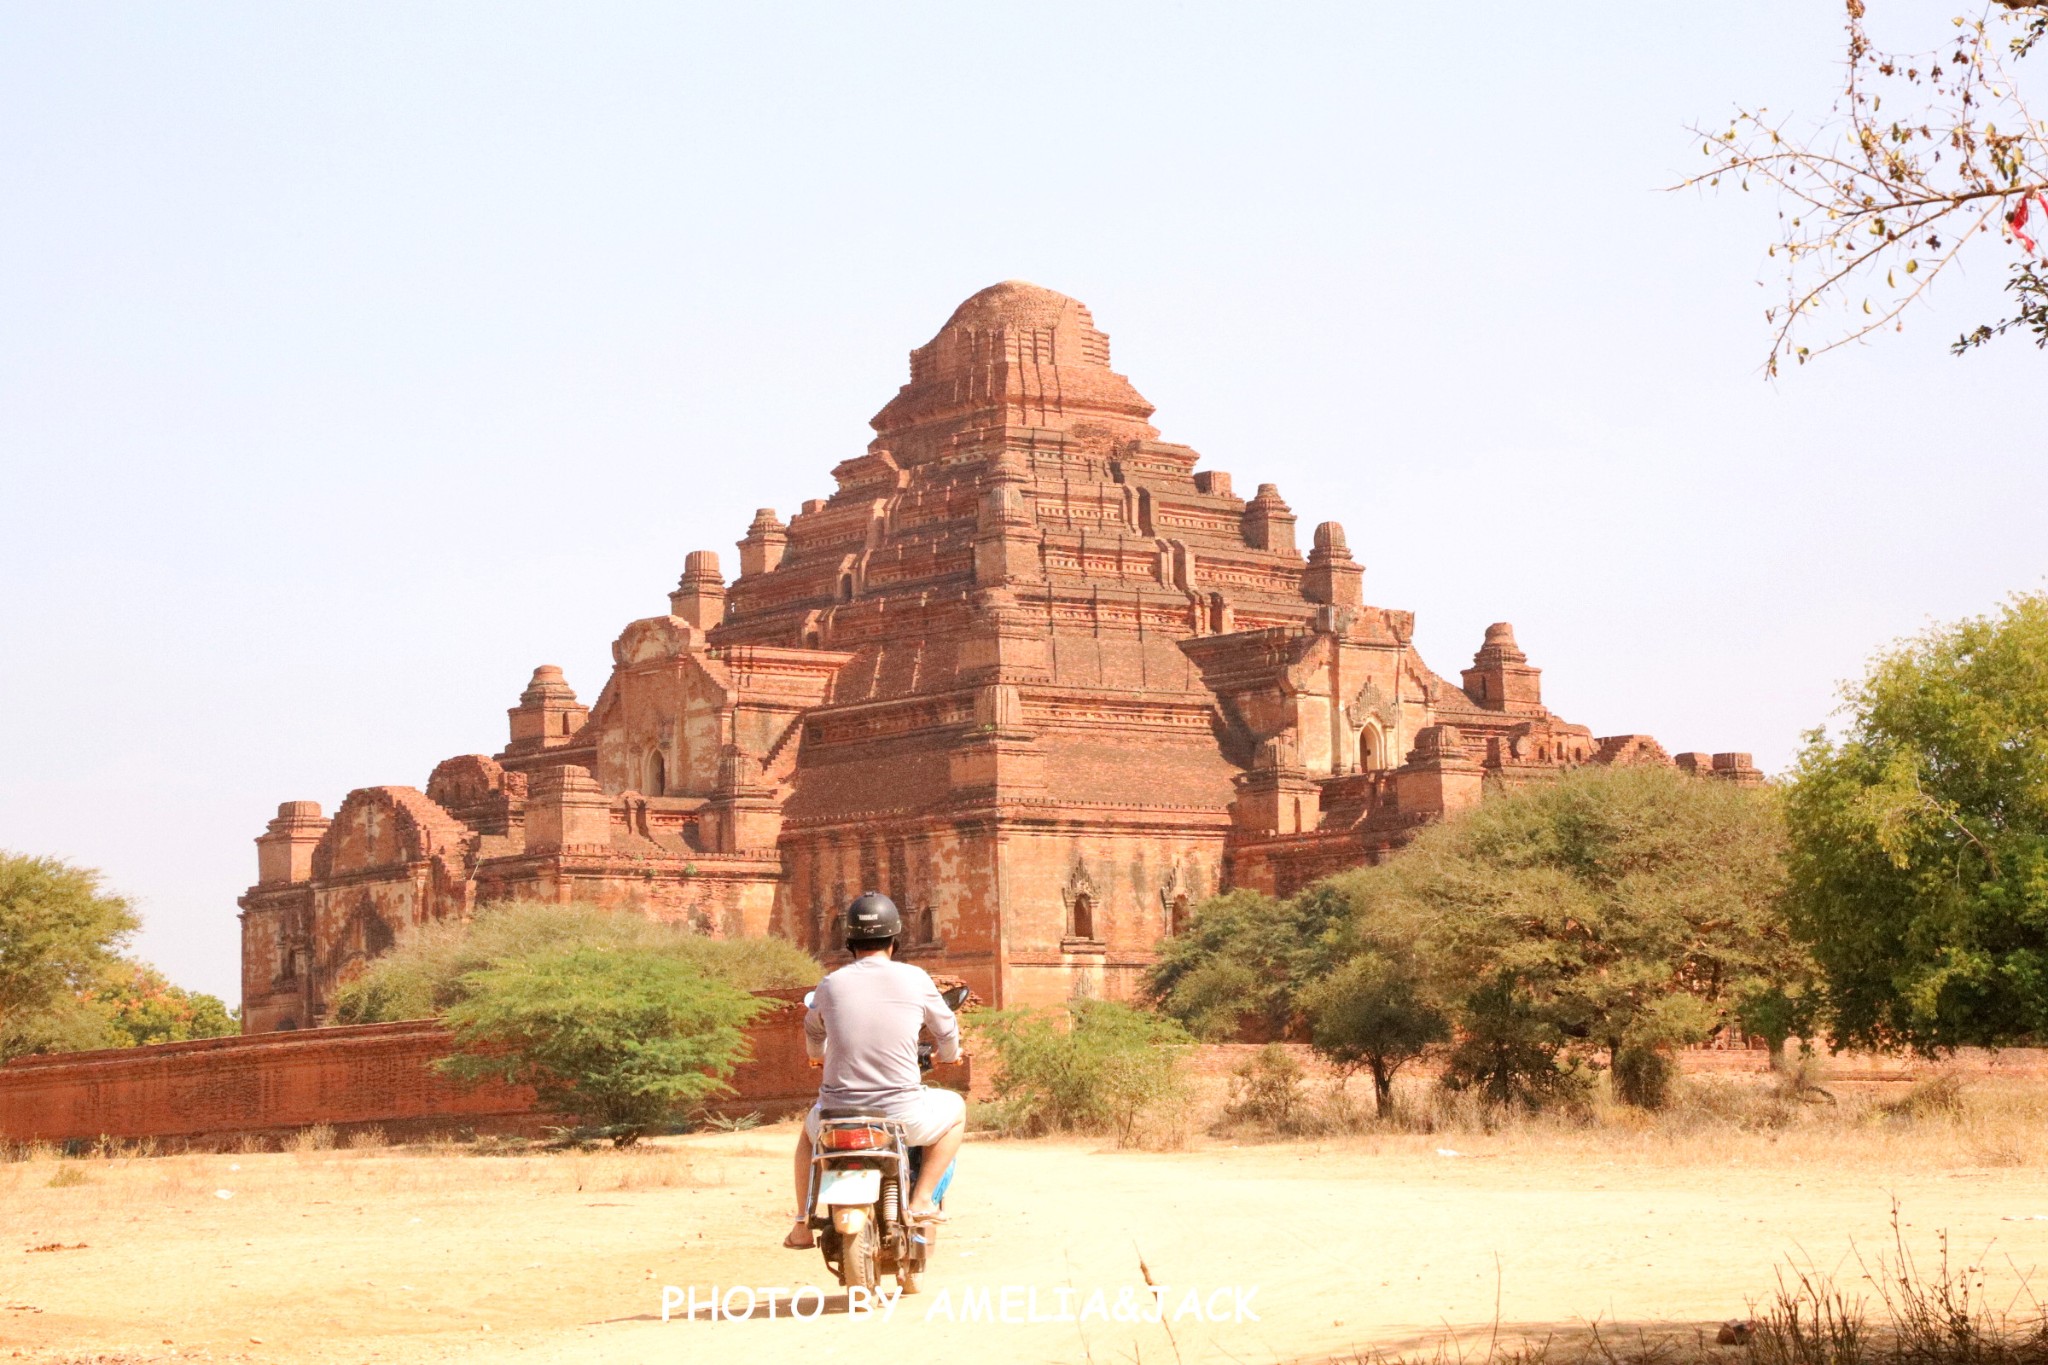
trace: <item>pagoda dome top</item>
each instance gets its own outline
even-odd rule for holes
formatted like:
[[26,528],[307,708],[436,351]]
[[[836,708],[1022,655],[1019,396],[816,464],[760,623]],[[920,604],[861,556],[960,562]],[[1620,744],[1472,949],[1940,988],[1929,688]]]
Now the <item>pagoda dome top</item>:
[[[932,456],[963,426],[1035,426],[1066,430],[1090,425],[1106,439],[1157,440],[1157,433],[1146,421],[1153,409],[1123,376],[1111,370],[1109,338],[1097,327],[1087,305],[1069,296],[1022,280],[1006,280],[978,291],[957,306],[935,336],[910,354],[910,381],[871,422],[899,460],[913,463]],[[908,428],[929,431],[935,444],[922,450]]]
[[1085,305],[1069,296],[1023,280],[1007,280],[983,289],[959,304],[940,331],[958,330],[987,331],[1009,328],[1041,329],[1067,326],[1094,331],[1093,319]]

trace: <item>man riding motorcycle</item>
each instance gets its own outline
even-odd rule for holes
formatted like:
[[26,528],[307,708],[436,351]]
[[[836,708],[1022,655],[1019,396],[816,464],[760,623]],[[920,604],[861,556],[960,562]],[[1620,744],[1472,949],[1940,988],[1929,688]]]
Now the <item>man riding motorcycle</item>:
[[957,1020],[926,971],[893,958],[902,920],[897,905],[887,896],[870,890],[850,902],[846,914],[846,940],[855,960],[826,976],[813,993],[804,1021],[807,1055],[824,1066],[819,1099],[807,1115],[796,1145],[794,1164],[797,1216],[784,1245],[795,1250],[814,1246],[807,1205],[814,1142],[823,1109],[862,1109],[901,1123],[908,1145],[927,1149],[905,1216],[912,1224],[943,1221],[934,1193],[965,1137],[965,1101],[956,1091],[923,1086],[918,1061],[919,1030],[929,1028],[938,1061],[953,1062],[961,1055]]

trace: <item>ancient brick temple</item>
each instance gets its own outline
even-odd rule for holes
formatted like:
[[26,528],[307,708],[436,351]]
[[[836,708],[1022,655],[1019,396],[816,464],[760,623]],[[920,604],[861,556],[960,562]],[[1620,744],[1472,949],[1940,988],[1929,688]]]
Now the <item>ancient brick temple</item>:
[[[666,611],[625,626],[603,692],[586,708],[555,667],[539,667],[512,711],[504,750],[446,759],[425,784],[354,790],[330,819],[311,801],[286,802],[259,840],[259,882],[242,897],[246,1031],[320,1024],[337,981],[426,921],[468,916],[480,903],[513,895],[612,902],[723,935],[783,934],[829,960],[837,950],[836,913],[863,888],[885,889],[907,910],[909,958],[964,977],[999,1004],[1125,995],[1194,901],[1233,885],[1287,892],[1326,872],[1378,858],[1422,823],[1480,800],[1486,786],[1541,780],[1576,765],[1675,761],[1644,735],[1601,736],[1554,716],[1509,625],[1493,624],[1456,683],[1432,671],[1412,649],[1412,613],[1365,604],[1361,570],[1337,522],[1315,526],[1303,557],[1294,513],[1271,483],[1244,499],[1191,449],[1159,440],[1150,405],[1111,365],[1108,339],[1077,300],[1014,281],[976,293],[910,359],[910,380],[872,421],[876,439],[833,471],[835,490],[784,520],[762,508],[738,544],[738,576],[727,584],[714,552],[690,553]],[[1726,781],[1760,780],[1745,754],[1680,754],[1678,765]]]

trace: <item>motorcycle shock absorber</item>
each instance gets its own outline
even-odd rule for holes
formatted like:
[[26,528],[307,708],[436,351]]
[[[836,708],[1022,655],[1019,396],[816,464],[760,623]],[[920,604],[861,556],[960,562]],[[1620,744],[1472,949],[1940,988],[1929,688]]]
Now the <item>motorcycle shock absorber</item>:
[[883,1176],[880,1186],[879,1199],[881,1220],[884,1226],[893,1226],[901,1223],[901,1206],[899,1180],[892,1174]]

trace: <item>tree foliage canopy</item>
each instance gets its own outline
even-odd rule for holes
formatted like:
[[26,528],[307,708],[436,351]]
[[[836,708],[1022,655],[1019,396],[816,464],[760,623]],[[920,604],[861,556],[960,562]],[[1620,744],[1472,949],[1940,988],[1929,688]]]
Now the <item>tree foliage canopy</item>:
[[1966,1045],[1997,1045],[2048,1038],[2048,594],[2016,597],[1995,614],[1938,628],[1879,657],[1845,697],[1849,722],[1838,744],[1819,731],[1810,735],[1788,791],[1790,915],[1819,964],[1838,1042],[1882,1048],[1910,1047],[1929,1052]]
[[1308,1020],[1313,1047],[1345,1075],[1362,1068],[1372,1075],[1378,1114],[1384,1118],[1393,1113],[1393,1079],[1401,1069],[1450,1037],[1451,1017],[1445,982],[1429,967],[1417,938],[1403,938],[1376,924],[1327,974],[1305,984],[1298,1001]]
[[104,969],[88,1003],[104,1019],[111,1036],[108,1045],[135,1046],[226,1036],[240,1029],[235,1015],[219,997],[178,987],[152,966],[121,959]]
[[0,1060],[31,1052],[111,1045],[104,1016],[91,1008],[87,998],[101,983],[102,974],[116,962],[117,949],[140,924],[127,898],[102,890],[100,874],[56,859],[0,852]]
[[1296,984],[1313,976],[1321,964],[1323,937],[1348,910],[1342,899],[1314,888],[1284,902],[1251,890],[1236,890],[1201,902],[1195,909],[1184,932],[1160,943],[1160,955],[1148,978],[1148,994],[1162,1009],[1200,1038],[1215,1040],[1235,1038],[1248,1026],[1275,1038],[1287,1033],[1297,1016]]
[[427,1018],[441,1014],[464,999],[468,974],[499,962],[555,947],[588,945],[673,958],[744,991],[813,985],[820,976],[819,964],[789,942],[776,938],[714,939],[628,911],[614,912],[589,904],[507,900],[486,905],[469,921],[423,925],[393,950],[377,958],[337,991],[334,1010],[338,1023],[365,1023]]

